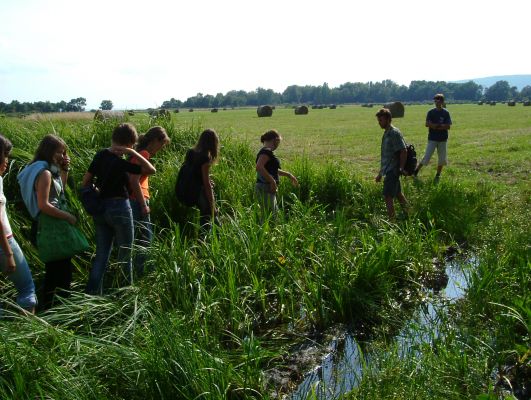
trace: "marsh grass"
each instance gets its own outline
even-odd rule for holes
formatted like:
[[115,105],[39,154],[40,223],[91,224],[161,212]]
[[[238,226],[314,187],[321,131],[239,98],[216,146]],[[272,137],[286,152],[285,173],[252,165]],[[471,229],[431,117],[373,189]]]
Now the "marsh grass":
[[[149,179],[153,196],[152,217],[156,225],[156,238],[149,252],[148,266],[153,271],[129,288],[109,287],[102,298],[79,294],[86,279],[91,253],[76,258],[75,293],[45,314],[27,318],[14,311],[9,319],[0,321],[0,370],[0,395],[16,398],[199,398],[230,398],[267,397],[268,390],[261,371],[286,351],[286,337],[300,337],[339,322],[357,326],[387,326],[391,315],[408,306],[401,294],[418,290],[422,278],[433,271],[433,257],[442,258],[445,248],[459,240],[487,250],[479,252],[482,262],[470,290],[469,302],[456,315],[464,315],[471,310],[497,333],[508,336],[495,350],[489,329],[483,333],[472,328],[475,318],[465,325],[450,319],[451,332],[436,354],[423,355],[421,373],[416,372],[413,358],[402,363],[389,351],[381,363],[370,364],[356,396],[389,395],[394,386],[403,396],[444,393],[450,397],[480,392],[489,376],[487,371],[503,350],[512,349],[521,357],[526,334],[521,321],[529,325],[529,300],[516,282],[528,282],[528,204],[523,199],[517,211],[509,194],[502,198],[492,184],[471,184],[452,172],[436,187],[423,179],[418,183],[404,179],[404,189],[412,205],[409,220],[388,223],[379,185],[367,178],[363,160],[355,170],[337,161],[315,161],[314,143],[301,147],[303,157],[289,144],[282,147],[283,166],[299,177],[300,188],[293,188],[283,180],[278,193],[283,212],[262,222],[253,194],[255,150],[241,139],[265,130],[265,121],[252,121],[254,128],[247,127],[246,110],[235,110],[234,115],[226,114],[224,122],[214,126],[212,116],[186,120],[172,114],[170,120],[153,120],[141,115],[133,117],[139,132],[145,132],[152,124],[164,125],[173,142],[153,159],[158,173]],[[79,217],[79,227],[92,240],[93,226],[76,197],[76,187],[97,149],[110,146],[111,122],[49,120],[36,122],[5,118],[0,121],[0,130],[11,138],[15,146],[10,172],[5,176],[5,191],[9,198],[9,217],[38,282],[42,279],[43,269],[34,249],[23,235],[31,223],[19,199],[15,173],[29,161],[42,135],[56,132],[69,144],[73,169],[68,191],[71,207]],[[221,221],[207,237],[200,235],[196,211],[182,206],[174,198],[175,177],[187,149],[193,146],[203,127],[214,127],[221,134],[221,159],[212,169]],[[361,120],[358,140],[367,141],[363,151],[374,151],[374,112],[354,109],[335,114],[336,145],[352,139],[348,128],[353,116]],[[322,122],[313,129],[301,119],[299,130],[313,132],[295,141],[331,141]],[[292,123],[280,112],[273,122],[286,129],[285,143]],[[473,339],[465,343],[469,352],[464,360],[457,352],[467,331]],[[13,298],[13,289],[2,285],[2,299]],[[491,298],[495,282],[507,282]],[[486,225],[493,236],[478,233]],[[235,126],[235,115],[242,120],[242,126]],[[443,383],[433,387],[433,380],[440,378]],[[400,382],[405,373],[411,379]],[[460,379],[469,386],[459,387]]]

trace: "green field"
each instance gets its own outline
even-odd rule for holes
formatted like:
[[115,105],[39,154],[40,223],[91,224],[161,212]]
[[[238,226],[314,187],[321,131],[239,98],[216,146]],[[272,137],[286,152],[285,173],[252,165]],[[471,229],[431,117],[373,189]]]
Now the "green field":
[[[142,133],[155,123],[164,125],[173,142],[153,159],[158,172],[152,179],[152,216],[158,231],[148,258],[155,271],[127,288],[116,288],[111,267],[104,297],[83,295],[92,253],[76,258],[75,291],[67,301],[35,317],[22,316],[13,304],[14,290],[2,280],[5,319],[0,320],[0,398],[117,399],[173,398],[196,399],[270,398],[291,392],[301,380],[304,368],[284,382],[269,379],[271,370],[288,371],[294,349],[308,338],[316,340],[330,327],[345,326],[360,334],[376,361],[364,367],[362,380],[348,398],[434,399],[500,398],[493,374],[511,368],[506,381],[511,383],[516,397],[530,372],[530,329],[531,325],[529,244],[531,141],[531,107],[449,105],[453,122],[449,143],[449,162],[439,185],[433,185],[434,165],[423,168],[419,182],[404,178],[404,191],[411,204],[410,217],[395,224],[387,220],[380,186],[373,181],[379,167],[379,149],[382,132],[374,116],[378,108],[351,106],[310,111],[308,115],[296,116],[290,108],[277,107],[271,118],[257,118],[255,109],[171,113],[171,120],[154,120],[140,111],[128,118]],[[108,146],[115,121],[93,122],[91,118],[43,117],[38,119],[0,118],[0,132],[10,138],[15,146],[4,182],[11,222],[38,284],[42,280],[43,266],[26,237],[30,223],[19,196],[15,173],[29,161],[41,137],[56,132],[67,142],[72,159],[70,204],[78,214],[81,228],[93,243],[93,223],[82,209],[74,192],[96,149]],[[420,345],[406,356],[396,353],[392,339],[422,300],[426,284],[436,272],[436,260],[443,260],[449,247],[456,248],[463,258],[472,256],[478,261],[471,273],[465,298],[449,306],[435,343]],[[199,237],[196,212],[175,202],[173,190],[176,174],[186,149],[193,145],[203,127],[218,130],[222,143],[220,163],[211,168],[222,222],[208,238]],[[277,152],[285,168],[298,176],[301,187],[294,189],[285,181],[280,188],[282,210],[277,221],[260,224],[253,196],[254,161],[262,132],[276,127],[285,138]],[[427,137],[424,122],[427,106],[407,106],[405,117],[394,121],[422,157]]]
[[[223,134],[243,140],[255,148],[260,146],[259,138],[264,131],[274,128],[283,134],[284,140],[278,151],[282,158],[290,161],[306,155],[314,162],[346,162],[355,170],[372,175],[378,168],[381,132],[374,117],[378,107],[343,106],[336,109],[311,109],[308,115],[295,115],[291,108],[278,107],[270,118],[258,118],[254,109],[219,110],[218,114],[207,110],[183,111],[171,115],[176,124],[183,127],[196,126],[212,127]],[[464,174],[474,179],[491,179],[519,184],[528,178],[530,170],[529,150],[531,146],[531,109],[520,105],[511,108],[501,104],[496,106],[460,105],[448,105],[454,125],[450,131],[449,156],[451,173]],[[415,105],[406,107],[405,117],[394,119],[394,124],[401,129],[407,141],[414,143],[421,158],[427,139],[427,130],[424,126],[426,114],[431,106]]]

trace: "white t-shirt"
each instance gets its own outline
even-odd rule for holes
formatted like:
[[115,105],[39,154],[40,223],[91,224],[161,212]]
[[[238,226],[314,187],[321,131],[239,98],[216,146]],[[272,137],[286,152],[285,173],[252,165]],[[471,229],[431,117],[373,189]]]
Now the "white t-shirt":
[[7,217],[6,206],[6,198],[4,194],[3,187],[3,177],[0,176],[0,221],[1,221],[4,228],[4,232],[6,237],[12,235],[12,230],[9,221]]

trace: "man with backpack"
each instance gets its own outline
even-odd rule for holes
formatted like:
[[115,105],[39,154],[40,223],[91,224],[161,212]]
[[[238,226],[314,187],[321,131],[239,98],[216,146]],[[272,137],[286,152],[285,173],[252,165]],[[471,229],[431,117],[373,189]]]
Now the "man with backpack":
[[423,166],[428,164],[436,148],[437,149],[438,159],[437,171],[434,182],[438,183],[444,165],[448,164],[447,155],[447,149],[448,131],[452,124],[450,114],[444,107],[444,94],[436,94],[434,97],[435,107],[430,110],[427,114],[425,126],[429,128],[428,143],[425,154],[422,160],[418,165],[414,173],[415,178],[422,167]]
[[407,155],[406,144],[400,130],[391,125],[392,119],[392,115],[389,109],[383,108],[376,113],[377,120],[380,126],[384,131],[381,143],[381,165],[379,173],[374,180],[379,183],[384,176],[383,195],[387,209],[388,215],[391,220],[395,219],[394,197],[398,199],[405,214],[407,212],[407,201],[401,190],[400,175],[405,174],[404,168],[406,163]]

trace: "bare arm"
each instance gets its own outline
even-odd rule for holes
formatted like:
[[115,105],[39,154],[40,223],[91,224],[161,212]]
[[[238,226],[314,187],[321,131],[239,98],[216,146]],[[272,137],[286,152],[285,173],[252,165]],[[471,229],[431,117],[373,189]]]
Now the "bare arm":
[[141,175],[150,175],[155,174],[156,170],[152,164],[145,158],[140,154],[133,149],[125,147],[117,146],[112,146],[111,151],[118,154],[127,154],[137,159],[138,164],[141,168]]
[[209,174],[211,163],[204,163],[201,167],[202,181],[206,197],[210,205],[211,211],[215,215],[217,212],[215,205],[215,203],[212,182]]
[[427,120],[426,121],[425,126],[432,129],[437,130],[446,130],[450,129],[451,125],[449,124],[442,124],[432,123],[431,121]]
[[256,170],[267,182],[270,186],[270,190],[268,190],[272,193],[276,193],[277,189],[277,185],[275,180],[272,175],[271,176],[265,167],[266,163],[270,160],[270,157],[266,154],[261,154],[258,159],[256,165]]
[[290,179],[293,186],[298,186],[298,181],[296,177],[294,175],[287,171],[281,170],[280,169],[278,170],[279,176],[284,176],[289,178]]
[[[16,264],[14,258],[13,252],[6,237],[5,233],[5,229],[1,220],[0,221],[0,245],[6,258],[6,273],[13,273],[16,269]],[[0,211],[6,205],[2,204],[0,206]]]
[[65,211],[59,209],[52,205],[49,201],[49,196],[51,185],[51,180],[52,180],[50,171],[44,170],[38,177],[35,185],[37,200],[38,207],[41,212],[45,214],[56,218],[65,220],[71,224],[75,224],[77,220],[75,216]]

